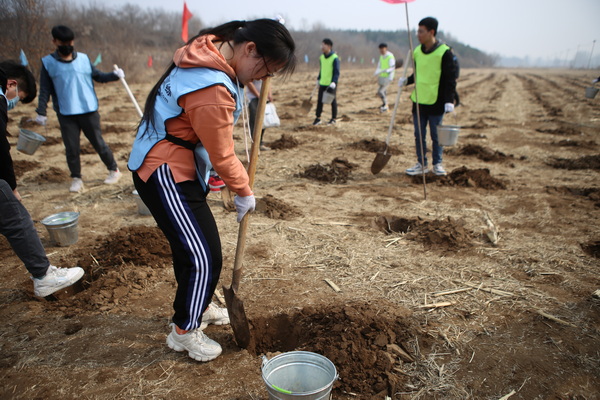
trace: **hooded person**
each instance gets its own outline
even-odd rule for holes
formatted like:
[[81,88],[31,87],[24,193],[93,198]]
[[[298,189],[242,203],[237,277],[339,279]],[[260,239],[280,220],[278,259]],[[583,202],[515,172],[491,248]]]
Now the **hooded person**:
[[255,200],[245,168],[234,152],[233,127],[242,110],[244,98],[243,86],[255,80],[261,80],[280,72],[291,73],[296,63],[294,40],[284,25],[270,19],[261,19],[253,21],[234,21],[203,30],[175,53],[171,65],[150,92],[128,162],[136,189],[170,243],[177,286],[173,307],[171,331],[167,337],[167,346],[176,351],[186,351],[191,358],[200,361],[209,361],[219,356],[222,350],[219,344],[205,335],[202,330],[209,324],[229,324],[227,310],[216,306],[211,301],[219,279],[222,265],[221,242],[215,221],[205,198],[209,190],[208,180],[211,167],[220,176],[230,191],[236,193],[235,202],[238,222],[255,207]]

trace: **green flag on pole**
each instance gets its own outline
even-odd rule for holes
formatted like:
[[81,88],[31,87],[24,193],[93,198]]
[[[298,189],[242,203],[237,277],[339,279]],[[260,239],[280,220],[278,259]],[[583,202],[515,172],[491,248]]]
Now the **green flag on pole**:
[[96,59],[93,63],[93,66],[96,66],[102,62],[102,58],[101,53],[99,53]]

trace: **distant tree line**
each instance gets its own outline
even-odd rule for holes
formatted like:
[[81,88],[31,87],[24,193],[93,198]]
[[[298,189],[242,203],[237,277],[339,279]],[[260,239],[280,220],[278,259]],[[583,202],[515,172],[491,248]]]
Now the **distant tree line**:
[[[50,31],[53,25],[63,24],[73,29],[76,35],[75,44],[76,51],[83,51],[93,62],[100,53],[103,61],[97,67],[103,71],[111,70],[114,63],[126,70],[127,79],[133,82],[143,80],[153,75],[161,74],[170,62],[174,50],[183,44],[181,37],[181,13],[127,4],[112,9],[98,2],[87,5],[76,4],[68,0],[0,0],[0,20],[2,24],[2,34],[0,38],[0,59],[18,59],[22,48],[36,77],[39,72],[41,57],[54,50]],[[334,49],[340,56],[342,63],[356,66],[371,67],[372,60],[377,60],[379,54],[377,47],[380,42],[386,42],[399,60],[404,58],[409,47],[407,31],[383,31],[331,30],[316,24],[310,31],[303,30],[292,31],[297,47],[297,54],[302,64],[308,58],[308,66],[317,66],[322,38],[329,37],[334,41]],[[452,47],[458,56],[462,67],[490,67],[496,63],[496,59],[476,49],[458,42],[441,32],[438,36]],[[189,32],[191,36],[198,32],[204,25],[198,15],[189,20]],[[147,64],[150,55],[154,66],[150,69]],[[413,30],[413,44],[418,44]]]

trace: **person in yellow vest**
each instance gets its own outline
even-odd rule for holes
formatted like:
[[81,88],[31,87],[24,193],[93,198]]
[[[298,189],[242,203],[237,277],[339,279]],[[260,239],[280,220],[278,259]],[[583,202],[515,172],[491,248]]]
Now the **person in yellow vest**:
[[389,51],[386,43],[381,43],[379,46],[380,56],[378,64],[374,75],[378,77],[378,83],[379,87],[376,94],[381,98],[383,104],[380,108],[381,113],[388,111],[387,94],[387,90],[394,78],[395,66],[396,62],[393,54]]
[[[440,176],[447,175],[442,163],[443,147],[438,144],[437,126],[442,124],[444,113],[454,112],[454,96],[456,85],[456,80],[454,56],[450,47],[439,42],[436,37],[438,29],[438,21],[431,16],[420,20],[417,32],[417,36],[420,44],[413,52],[416,71],[406,79],[400,78],[398,83],[400,87],[406,84],[415,84],[415,88],[411,95],[416,147],[417,163],[405,171],[407,175],[417,175],[429,172],[427,159],[426,134],[427,125],[429,125],[432,143],[433,174]],[[417,104],[418,102],[420,121],[417,117]]]
[[[313,123],[313,125],[317,125],[321,124],[321,119],[320,119],[323,108],[323,95],[326,91],[335,95],[340,72],[340,61],[337,54],[332,50],[333,44],[332,39],[325,38],[322,42],[321,49],[323,54],[320,57],[320,72],[318,78],[319,89],[317,106],[316,111],[316,118]],[[335,97],[331,104],[332,110],[332,115],[328,125],[333,125],[336,123],[337,113],[337,100]]]

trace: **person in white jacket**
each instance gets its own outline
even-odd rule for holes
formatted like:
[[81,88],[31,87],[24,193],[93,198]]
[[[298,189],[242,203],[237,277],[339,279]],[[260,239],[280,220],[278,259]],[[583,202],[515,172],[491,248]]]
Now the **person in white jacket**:
[[387,89],[394,79],[395,65],[395,59],[393,54],[389,51],[386,43],[381,43],[379,46],[380,56],[374,76],[378,76],[378,86],[377,94],[381,99],[383,104],[380,108],[381,113],[388,110],[387,95]]

